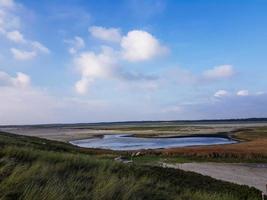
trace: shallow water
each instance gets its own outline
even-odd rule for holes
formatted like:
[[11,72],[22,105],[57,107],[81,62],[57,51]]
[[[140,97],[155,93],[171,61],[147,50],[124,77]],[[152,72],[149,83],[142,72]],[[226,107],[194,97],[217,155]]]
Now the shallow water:
[[115,135],[105,135],[101,138],[95,138],[79,140],[71,141],[70,143],[79,147],[94,148],[106,149],[115,150],[130,150],[153,149],[177,147],[195,146],[204,145],[225,144],[229,144],[236,143],[236,141],[227,138],[217,137],[190,137],[168,138],[139,138],[131,136],[124,134],[117,134]]

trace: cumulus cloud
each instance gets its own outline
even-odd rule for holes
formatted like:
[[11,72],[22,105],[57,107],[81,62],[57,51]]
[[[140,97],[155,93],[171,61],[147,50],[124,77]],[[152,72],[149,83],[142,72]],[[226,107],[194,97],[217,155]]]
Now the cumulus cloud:
[[74,62],[78,69],[82,74],[83,76],[92,77],[108,77],[112,72],[111,68],[116,62],[116,60],[114,56],[114,52],[110,48],[106,47],[103,47],[101,53],[97,54],[93,52],[89,51],[81,53],[80,55],[75,58]]
[[148,32],[139,30],[135,30],[128,32],[128,34],[122,38],[121,43],[123,58],[129,61],[134,61],[132,62],[147,60],[159,55],[166,53],[167,49],[166,47],[162,46],[156,38]]
[[88,77],[83,77],[83,78],[76,82],[75,87],[76,92],[80,94],[86,94],[88,90],[88,89],[90,86],[91,82],[93,82],[93,79],[91,79]]
[[128,61],[133,62],[139,61],[148,60],[156,56],[162,55],[168,51],[167,47],[162,46],[156,37],[155,37],[151,34],[145,31],[141,30],[133,30],[128,32],[127,35],[123,36],[121,34],[120,29],[116,28],[107,28],[99,26],[93,26],[89,28],[89,31],[93,37],[106,41],[112,42],[116,42],[120,43],[122,58]]
[[26,51],[15,48],[11,48],[10,50],[13,55],[13,56],[16,60],[27,61],[25,60],[30,60],[37,56],[36,52],[34,51]]
[[121,40],[121,36],[120,29],[116,28],[107,28],[99,26],[93,26],[88,28],[89,31],[92,36],[98,39],[111,42],[120,42]]
[[74,65],[81,76],[80,80],[76,82],[75,87],[76,92],[80,94],[86,94],[88,91],[90,86],[98,79],[107,80],[107,79],[114,80],[123,81],[124,85],[128,85],[125,83],[129,83],[129,86],[134,84],[139,87],[142,85],[142,88],[155,89],[157,86],[156,82],[158,78],[157,76],[147,75],[133,71],[126,70],[120,66],[121,56],[120,52],[116,51],[111,48],[106,46],[102,46],[100,53],[96,53],[92,51],[88,51],[82,52],[74,56]]
[[101,53],[97,54],[91,51],[82,52],[81,54],[77,55],[74,59],[74,64],[81,75],[81,80],[76,83],[75,87],[77,92],[82,94],[86,93],[91,82],[92,82],[97,78],[105,78],[112,77],[114,72],[114,68],[116,65],[117,61],[115,52],[110,48],[108,47],[102,47],[102,49]]
[[156,56],[167,52],[167,48],[161,45],[157,38],[156,38],[151,34],[145,31],[141,30],[133,30],[128,32],[127,35],[123,36],[121,34],[120,29],[116,28],[107,28],[99,26],[93,26],[89,28],[89,31],[93,37],[106,41],[115,42],[119,42],[122,49],[122,54],[123,58],[129,61],[138,61],[147,60]]
[[30,60],[36,57],[39,53],[43,53],[48,54],[50,53],[50,50],[41,43],[37,41],[26,40],[22,34],[19,31],[15,30],[16,31],[4,32],[4,33],[7,38],[8,39],[16,43],[24,44],[27,48],[31,49],[30,51],[22,50],[20,50],[16,48],[11,48],[11,53],[12,53],[14,58],[18,60]]
[[[169,73],[164,73],[167,78],[149,75],[123,68],[118,63],[145,61],[168,52],[168,50],[165,46],[161,45],[158,39],[148,32],[141,30],[134,30],[130,31],[124,36],[121,35],[119,29],[99,27],[94,26],[89,28],[90,33],[97,38],[105,41],[109,41],[109,38],[117,38],[116,41],[121,41],[117,44],[119,48],[105,47],[109,51],[97,53],[93,51],[86,51],[74,56],[74,63],[81,75],[80,80],[75,85],[76,91],[81,94],[85,94],[96,79],[118,79],[130,82],[143,82],[143,85],[149,85],[158,86],[157,81],[170,79],[174,82],[177,82],[185,84],[204,84],[211,81],[219,81],[230,77],[234,75],[234,70],[232,65],[220,65],[205,71],[201,74],[195,74],[188,70],[179,68]],[[76,42],[82,45],[76,45],[79,47],[83,47],[85,43],[79,41],[76,37]],[[78,48],[74,48],[70,47],[69,51],[74,54]],[[221,91],[216,94],[217,97],[225,95]],[[75,44],[74,40],[64,41],[71,44]]]
[[228,96],[229,94],[229,92],[225,90],[218,90],[214,95],[214,97],[219,97],[217,98]]
[[237,92],[237,96],[248,96],[249,95],[249,91],[247,90],[241,90]]
[[205,79],[212,80],[228,78],[233,76],[234,74],[234,70],[232,66],[233,65],[219,65],[221,66],[217,66],[212,69],[207,70],[203,72],[203,76]]
[[20,26],[20,18],[15,14],[16,8],[17,7],[14,1],[10,0],[0,0],[0,33],[5,33],[11,29],[18,29]]
[[29,43],[31,44],[35,51],[38,51],[46,54],[50,53],[50,50],[42,44],[40,42],[36,41],[30,41]]
[[6,37],[10,40],[16,43],[24,43],[26,42],[23,35],[17,30],[13,30],[15,31],[6,32]]
[[[25,56],[28,58],[30,57],[31,58],[35,57],[33,54],[37,55],[38,53],[38,52],[47,54],[50,53],[50,50],[41,43],[37,41],[26,40],[23,35],[22,33],[21,33],[17,30],[12,31],[8,31],[2,30],[2,34],[4,34],[8,40],[12,41],[12,42],[21,44],[25,44],[27,47],[32,49],[32,54],[31,54],[32,56]],[[12,50],[13,55],[18,53],[19,52],[15,49],[17,48],[11,48],[16,50]],[[25,55],[27,54],[24,50]],[[17,58],[17,56],[13,56],[16,58]],[[22,56],[18,56],[19,58]],[[20,60],[24,60],[24,59],[20,59]],[[25,60],[29,60],[27,59],[25,59]],[[24,57],[23,55],[22,57]]]
[[71,46],[69,48],[68,50],[70,54],[74,54],[78,52],[80,50],[85,47],[85,43],[83,39],[81,37],[77,36],[75,36],[74,39],[66,40],[63,41],[67,44]]
[[31,81],[30,77],[28,75],[21,72],[18,72],[16,78],[14,80],[14,85],[18,87],[22,87],[24,88],[29,86]]
[[[23,34],[19,29],[20,29],[20,23],[21,25],[20,18],[18,12],[19,8],[23,6],[18,6],[18,4],[11,0],[0,0],[0,32],[1,36],[14,43],[11,45],[16,45],[16,44],[20,45],[20,50],[18,48],[13,46],[10,50],[14,58],[18,60],[29,60],[34,58],[41,53],[43,53],[47,54],[50,52],[48,48],[38,41],[33,40],[25,38]],[[21,48],[27,49],[29,50],[22,50]]]
[[0,87],[15,87],[24,88],[29,86],[31,81],[29,76],[28,75],[21,72],[18,72],[15,77],[13,77],[6,73],[7,72],[0,71]]

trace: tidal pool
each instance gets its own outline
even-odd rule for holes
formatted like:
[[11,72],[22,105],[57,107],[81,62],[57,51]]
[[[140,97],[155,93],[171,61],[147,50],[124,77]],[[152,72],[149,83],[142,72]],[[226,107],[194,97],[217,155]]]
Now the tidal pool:
[[152,149],[169,148],[176,147],[197,146],[204,145],[227,144],[231,144],[237,142],[228,138],[218,137],[206,137],[202,136],[194,137],[160,138],[142,138],[124,134],[117,134],[115,135],[105,135],[100,138],[94,138],[86,139],[71,141],[70,143],[79,147],[103,149],[116,150],[122,151],[123,150],[131,150]]

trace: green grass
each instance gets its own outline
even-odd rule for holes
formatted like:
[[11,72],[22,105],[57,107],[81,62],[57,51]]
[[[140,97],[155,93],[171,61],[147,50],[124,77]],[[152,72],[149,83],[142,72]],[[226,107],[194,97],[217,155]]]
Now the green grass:
[[165,169],[154,166],[147,166],[135,164],[131,165],[127,165],[115,162],[109,159],[116,155],[106,154],[95,155],[95,152],[85,150],[63,143],[30,137],[13,135],[5,133],[0,133],[0,199],[3,200],[54,200],[92,199],[107,200],[111,199],[122,200],[130,199],[177,200],[252,200],[260,199],[260,191],[246,186],[241,186],[216,180],[209,177],[199,175],[194,173],[171,169]]
[[191,155],[193,156],[187,155],[165,155],[161,154],[159,155],[153,154],[151,155],[144,155],[137,157],[133,158],[133,160],[135,164],[146,165],[158,166],[161,162],[168,163],[174,163],[172,164],[179,163],[188,163],[193,162],[204,163],[208,162],[221,163],[267,163],[267,159],[265,158],[260,157],[256,158],[257,157],[245,158],[235,157],[233,156],[223,157],[220,155],[216,157],[217,156],[213,156],[207,157],[209,156],[205,156]]
[[[162,163],[182,163],[191,162],[195,162],[195,160],[180,156],[173,156],[155,155],[140,155],[142,156],[134,157],[132,159],[134,163],[134,164],[141,165],[159,166],[161,162]],[[131,159],[130,155],[128,158]]]

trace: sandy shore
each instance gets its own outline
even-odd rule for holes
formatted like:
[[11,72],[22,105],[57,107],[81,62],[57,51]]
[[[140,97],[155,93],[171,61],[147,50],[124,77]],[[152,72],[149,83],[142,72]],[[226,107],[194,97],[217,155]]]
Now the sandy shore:
[[213,178],[230,182],[242,185],[247,185],[258,189],[266,193],[267,175],[267,164],[239,164],[217,163],[184,163],[182,164],[166,164],[163,166],[167,167],[185,170],[186,171],[192,171],[200,174],[209,176]]

